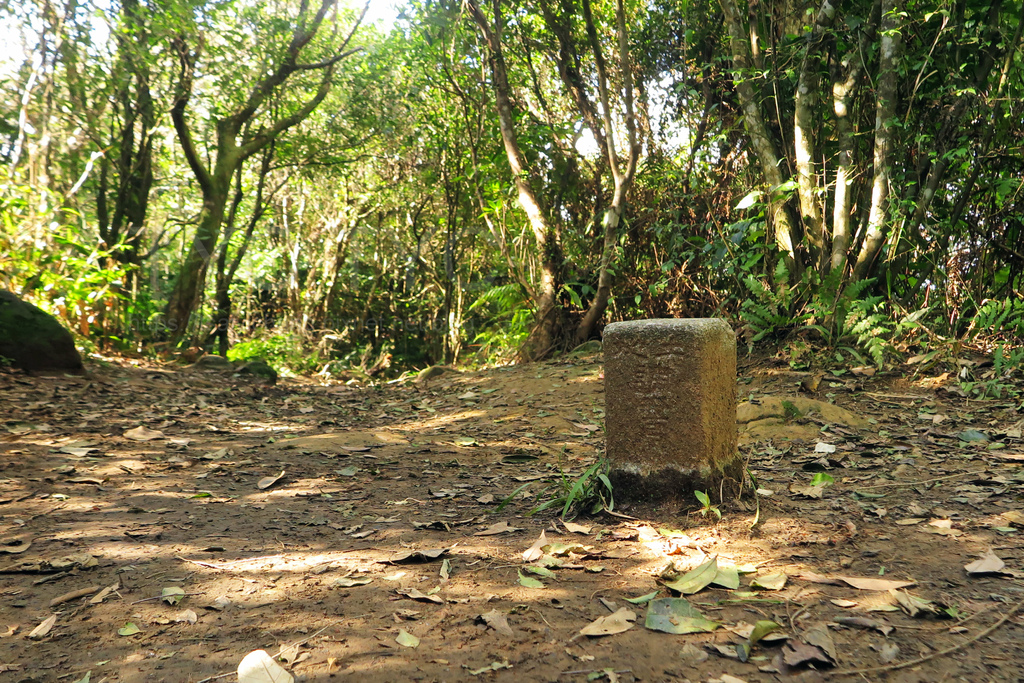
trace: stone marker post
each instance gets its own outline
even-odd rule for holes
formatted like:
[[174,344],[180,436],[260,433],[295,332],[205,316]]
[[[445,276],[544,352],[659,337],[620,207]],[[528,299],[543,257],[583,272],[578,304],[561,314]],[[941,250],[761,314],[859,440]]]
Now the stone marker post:
[[723,319],[703,318],[698,319],[658,319],[611,323],[604,330],[607,455],[616,498],[627,501],[652,502],[672,500],[693,504],[693,490],[704,490],[716,497],[722,482],[727,479],[739,484],[743,468],[737,452],[735,381],[736,377],[736,334]]

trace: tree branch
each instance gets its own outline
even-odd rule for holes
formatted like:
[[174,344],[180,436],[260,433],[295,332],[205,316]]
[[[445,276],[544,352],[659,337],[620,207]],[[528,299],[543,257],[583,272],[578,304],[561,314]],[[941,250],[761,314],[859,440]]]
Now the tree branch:
[[175,92],[174,103],[171,110],[171,118],[188,164],[192,169],[204,194],[211,192],[213,188],[212,176],[198,155],[191,132],[185,117],[185,112],[192,93],[195,64],[200,48],[190,52],[184,36],[179,36],[172,41],[172,47],[178,54],[181,70]]

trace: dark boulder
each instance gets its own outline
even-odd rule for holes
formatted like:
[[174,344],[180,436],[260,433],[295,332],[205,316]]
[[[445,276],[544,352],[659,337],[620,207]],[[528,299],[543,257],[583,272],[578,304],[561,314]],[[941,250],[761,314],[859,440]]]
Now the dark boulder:
[[22,300],[9,291],[0,290],[0,356],[10,359],[16,366],[28,371],[53,370],[82,371],[83,364],[70,333],[52,316],[35,306]]

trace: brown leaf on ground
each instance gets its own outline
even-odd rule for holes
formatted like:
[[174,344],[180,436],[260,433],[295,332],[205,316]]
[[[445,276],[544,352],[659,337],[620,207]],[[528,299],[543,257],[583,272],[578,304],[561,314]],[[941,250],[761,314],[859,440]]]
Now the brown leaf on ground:
[[637,617],[636,613],[624,606],[612,614],[600,617],[579,631],[584,636],[594,637],[610,635],[621,633],[632,628]]

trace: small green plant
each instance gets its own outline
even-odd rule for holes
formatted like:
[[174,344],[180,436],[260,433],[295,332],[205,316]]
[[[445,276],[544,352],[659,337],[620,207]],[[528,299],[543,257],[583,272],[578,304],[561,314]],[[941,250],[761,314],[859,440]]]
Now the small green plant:
[[998,344],[993,354],[993,363],[992,370],[987,373],[983,379],[977,380],[961,380],[960,386],[964,393],[975,398],[982,399],[990,398],[997,399],[1006,396],[1017,396],[1020,392],[1012,382],[1012,376],[1019,368],[1024,367],[1024,348],[1012,349],[1007,350],[1004,344]]
[[830,475],[824,472],[818,472],[813,477],[811,481],[811,485],[825,487],[834,484],[834,478]]
[[792,420],[804,417],[798,407],[791,401],[783,399],[782,405],[786,421],[787,420]]
[[[536,496],[543,501],[526,514],[531,516],[554,507],[562,506],[560,517],[570,519],[581,513],[596,514],[601,511],[614,509],[613,489],[607,474],[608,466],[607,461],[602,458],[597,460],[578,477],[574,479],[568,476],[563,468],[559,467],[558,479],[550,483]],[[499,512],[531,484],[527,483],[518,488],[501,502],[494,512]]]
[[698,491],[694,491],[695,496],[702,506],[697,512],[706,518],[713,514],[719,521],[722,516],[720,509],[718,507],[711,504],[710,498],[706,492]]

